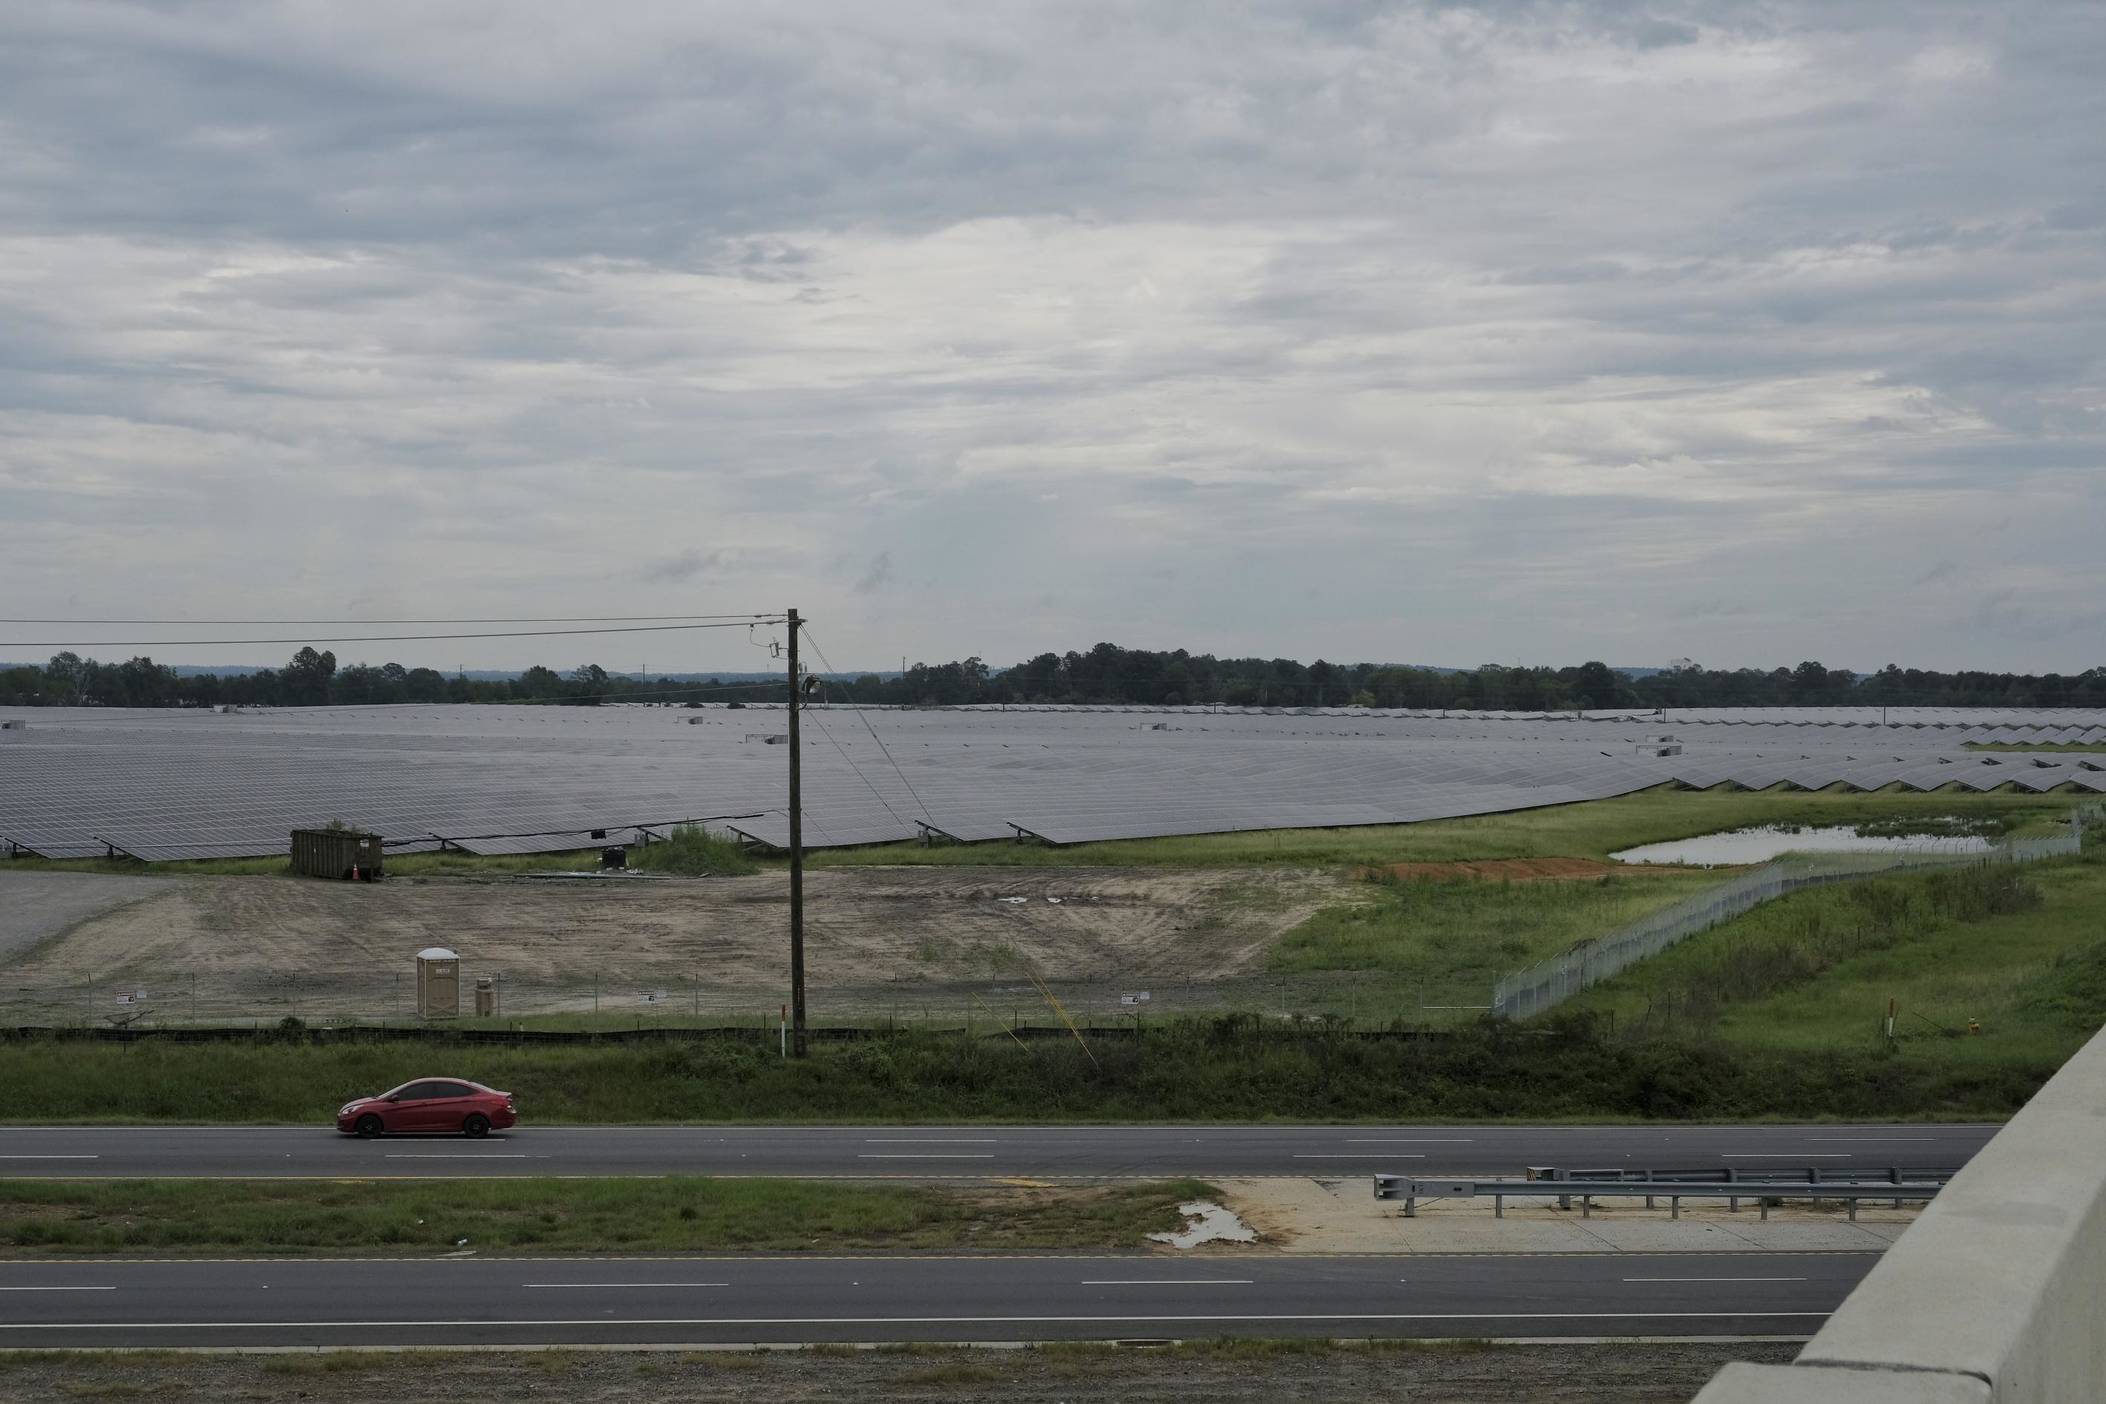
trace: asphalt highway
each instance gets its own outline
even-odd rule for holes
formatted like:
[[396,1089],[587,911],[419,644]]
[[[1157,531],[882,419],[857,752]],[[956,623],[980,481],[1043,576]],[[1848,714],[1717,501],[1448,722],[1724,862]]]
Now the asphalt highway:
[[1218,1257],[1167,1259],[1158,1256],[538,1258],[0,1262],[0,1348],[207,1346],[413,1346],[439,1344],[661,1344],[1187,1338],[1226,1334],[1360,1336],[1804,1336],[1812,1333],[1877,1259],[1875,1254],[1733,1255]]
[[1531,1164],[1581,1168],[1824,1167],[1840,1171],[1891,1166],[1959,1166],[1998,1129],[1988,1125],[1523,1127],[1517,1126],[1180,1126],[538,1127],[529,1125],[476,1142],[456,1137],[390,1138],[365,1142],[319,1127],[0,1127],[0,1178],[613,1176],[674,1174],[913,1178],[1252,1176],[1277,1175],[1340,1177],[1374,1174],[1520,1174]]

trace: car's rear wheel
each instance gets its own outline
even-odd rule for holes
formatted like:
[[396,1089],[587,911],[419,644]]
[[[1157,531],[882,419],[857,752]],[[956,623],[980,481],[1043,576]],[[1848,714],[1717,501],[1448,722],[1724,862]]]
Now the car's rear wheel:
[[355,1129],[358,1136],[365,1139],[374,1139],[383,1134],[384,1126],[380,1117],[371,1113],[360,1116],[356,1124]]
[[487,1135],[490,1129],[490,1122],[484,1115],[477,1113],[469,1116],[463,1123],[463,1131],[469,1138],[481,1138]]

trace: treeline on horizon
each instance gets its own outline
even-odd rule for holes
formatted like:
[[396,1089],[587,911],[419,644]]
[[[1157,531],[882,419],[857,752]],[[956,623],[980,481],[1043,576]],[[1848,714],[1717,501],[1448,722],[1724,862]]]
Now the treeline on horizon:
[[[936,665],[918,663],[899,676],[821,682],[812,700],[910,706],[1019,703],[1373,707],[1547,711],[1621,707],[1902,706],[2106,707],[2106,667],[2073,675],[1927,671],[1889,666],[1866,676],[1805,661],[1792,668],[1712,670],[1690,663],[1636,679],[1596,661],[1564,668],[1485,665],[1469,671],[1364,663],[1301,662],[1130,649],[1102,642],[1086,653],[1046,654],[998,671],[977,657]],[[294,706],[517,702],[576,705],[622,702],[688,704],[783,701],[786,684],[748,681],[667,684],[614,675],[591,663],[561,673],[539,664],[513,679],[472,678],[394,664],[339,666],[334,654],[306,647],[282,667],[244,675],[183,675],[144,656],[109,664],[62,652],[45,665],[0,670],[0,706],[77,705],[123,707]]]

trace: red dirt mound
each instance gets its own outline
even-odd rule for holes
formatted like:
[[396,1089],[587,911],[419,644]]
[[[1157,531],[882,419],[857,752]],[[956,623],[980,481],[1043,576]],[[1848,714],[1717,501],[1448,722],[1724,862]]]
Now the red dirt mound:
[[1589,879],[1631,870],[1623,865],[1588,859],[1561,857],[1540,857],[1439,862],[1409,862],[1386,865],[1368,871],[1391,873],[1400,878],[1464,878],[1519,881]]

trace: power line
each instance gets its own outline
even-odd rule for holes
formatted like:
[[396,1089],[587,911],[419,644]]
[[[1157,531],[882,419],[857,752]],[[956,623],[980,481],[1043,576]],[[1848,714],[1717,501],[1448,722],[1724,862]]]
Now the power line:
[[329,644],[443,641],[452,640],[618,634],[748,627],[753,624],[780,622],[779,618],[742,618],[733,621],[678,624],[634,625],[576,629],[543,629],[410,635],[324,636],[230,639],[83,640],[0,641],[0,648],[63,648],[74,646],[93,648],[237,646],[242,645]]
[[[861,705],[855,701],[852,693],[847,693],[849,702],[886,759],[901,780],[925,821],[930,819],[929,812],[912,785],[883,741],[869,721]],[[807,625],[802,631],[829,674],[837,672],[810,633]],[[848,692],[844,687],[844,693]],[[895,814],[895,820],[899,817]]]
[[779,622],[779,616],[763,614],[689,614],[662,616],[601,616],[390,619],[364,618],[282,619],[231,618],[223,619],[192,618],[186,619],[127,618],[84,619],[66,618],[0,618],[0,624],[172,626],[176,625],[253,626],[264,627],[322,625],[371,625],[375,626],[474,625],[504,623],[592,623],[599,622],[640,623],[705,620]]

